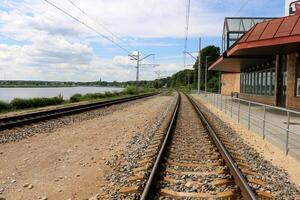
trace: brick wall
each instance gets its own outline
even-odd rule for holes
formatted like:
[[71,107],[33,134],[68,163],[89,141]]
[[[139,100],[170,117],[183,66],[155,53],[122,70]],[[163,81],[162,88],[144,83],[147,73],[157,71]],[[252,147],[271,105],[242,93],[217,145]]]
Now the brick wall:
[[265,104],[272,105],[274,106],[275,104],[275,96],[265,96],[261,95],[247,94],[241,94],[243,93],[239,94],[239,98],[247,100],[256,102]]
[[232,92],[240,92],[240,73],[226,73],[222,72],[221,77],[221,94],[224,95],[231,95]]
[[287,56],[287,80],[286,99],[286,107],[292,109],[300,110],[300,97],[296,97],[296,68],[298,67],[297,58],[298,60],[298,55],[297,53],[293,53],[288,55]]

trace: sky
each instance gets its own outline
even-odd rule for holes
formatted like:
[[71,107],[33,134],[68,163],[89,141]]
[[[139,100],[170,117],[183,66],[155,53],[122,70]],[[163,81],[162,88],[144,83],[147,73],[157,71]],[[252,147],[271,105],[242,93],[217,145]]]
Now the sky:
[[[79,22],[52,6],[44,0],[0,0],[0,80],[36,80],[59,81],[96,81],[100,79],[108,81],[122,81],[135,80],[136,70],[136,63],[128,57],[128,54],[140,52],[142,57],[151,54],[156,54],[144,60],[141,64],[159,64],[159,66],[142,65],[140,72],[140,79],[149,80],[157,78],[157,71],[161,72],[162,77],[170,75],[184,68],[183,63],[183,56],[185,32],[186,0],[47,0],[75,17]],[[187,50],[195,55],[198,50],[198,38],[202,37],[202,47],[209,45],[221,46],[221,40],[224,17],[252,17],[273,17],[284,16],[285,0],[191,0],[189,29]],[[187,68],[195,61],[191,58],[187,58]]]

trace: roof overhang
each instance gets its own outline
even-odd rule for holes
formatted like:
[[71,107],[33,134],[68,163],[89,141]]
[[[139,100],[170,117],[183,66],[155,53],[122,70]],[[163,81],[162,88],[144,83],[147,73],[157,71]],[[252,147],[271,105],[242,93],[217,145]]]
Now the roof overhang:
[[249,67],[262,64],[262,63],[271,61],[275,59],[275,57],[274,56],[266,55],[238,56],[234,56],[228,57],[225,55],[224,55],[220,57],[209,67],[209,70],[225,72],[231,72],[236,73],[241,72],[241,68],[244,67]]
[[298,36],[292,36],[281,38],[277,38],[270,40],[263,40],[244,43],[237,44],[227,52],[227,56],[248,55],[274,55],[282,53],[286,53],[285,54],[297,51],[300,49],[300,35],[296,35]]
[[245,68],[257,65],[257,64],[261,64],[271,58],[275,59],[276,55],[281,54],[287,54],[300,51],[300,15],[295,15],[262,22],[257,24],[243,35],[238,41],[215,62],[211,65],[210,70],[214,70],[232,72],[239,72],[241,69],[241,67]]

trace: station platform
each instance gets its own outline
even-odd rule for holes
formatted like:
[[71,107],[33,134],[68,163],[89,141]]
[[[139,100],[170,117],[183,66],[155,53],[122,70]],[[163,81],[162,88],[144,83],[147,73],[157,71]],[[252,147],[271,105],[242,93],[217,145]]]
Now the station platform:
[[224,96],[219,94],[209,93],[203,93],[199,94],[193,94],[193,96],[199,97],[210,105],[216,108],[220,111],[227,115],[241,124],[249,130],[254,132],[274,145],[278,147],[285,153],[295,158],[300,162],[300,114],[292,111],[288,113],[287,110],[282,109],[274,107],[264,106],[260,104],[256,104],[234,98],[230,96]]

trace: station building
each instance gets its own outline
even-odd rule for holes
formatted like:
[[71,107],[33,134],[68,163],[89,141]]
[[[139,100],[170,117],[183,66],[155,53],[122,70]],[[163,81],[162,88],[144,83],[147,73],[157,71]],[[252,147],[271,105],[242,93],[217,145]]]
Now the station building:
[[[223,44],[224,52],[209,68],[209,70],[221,71],[221,93],[229,96],[232,92],[236,92],[240,98],[276,106],[299,110],[300,108],[300,19],[300,15],[294,15],[280,18],[264,19],[254,25],[247,31],[240,36],[236,35],[236,40],[229,38],[224,39],[223,33]],[[229,44],[234,41],[232,45]]]

